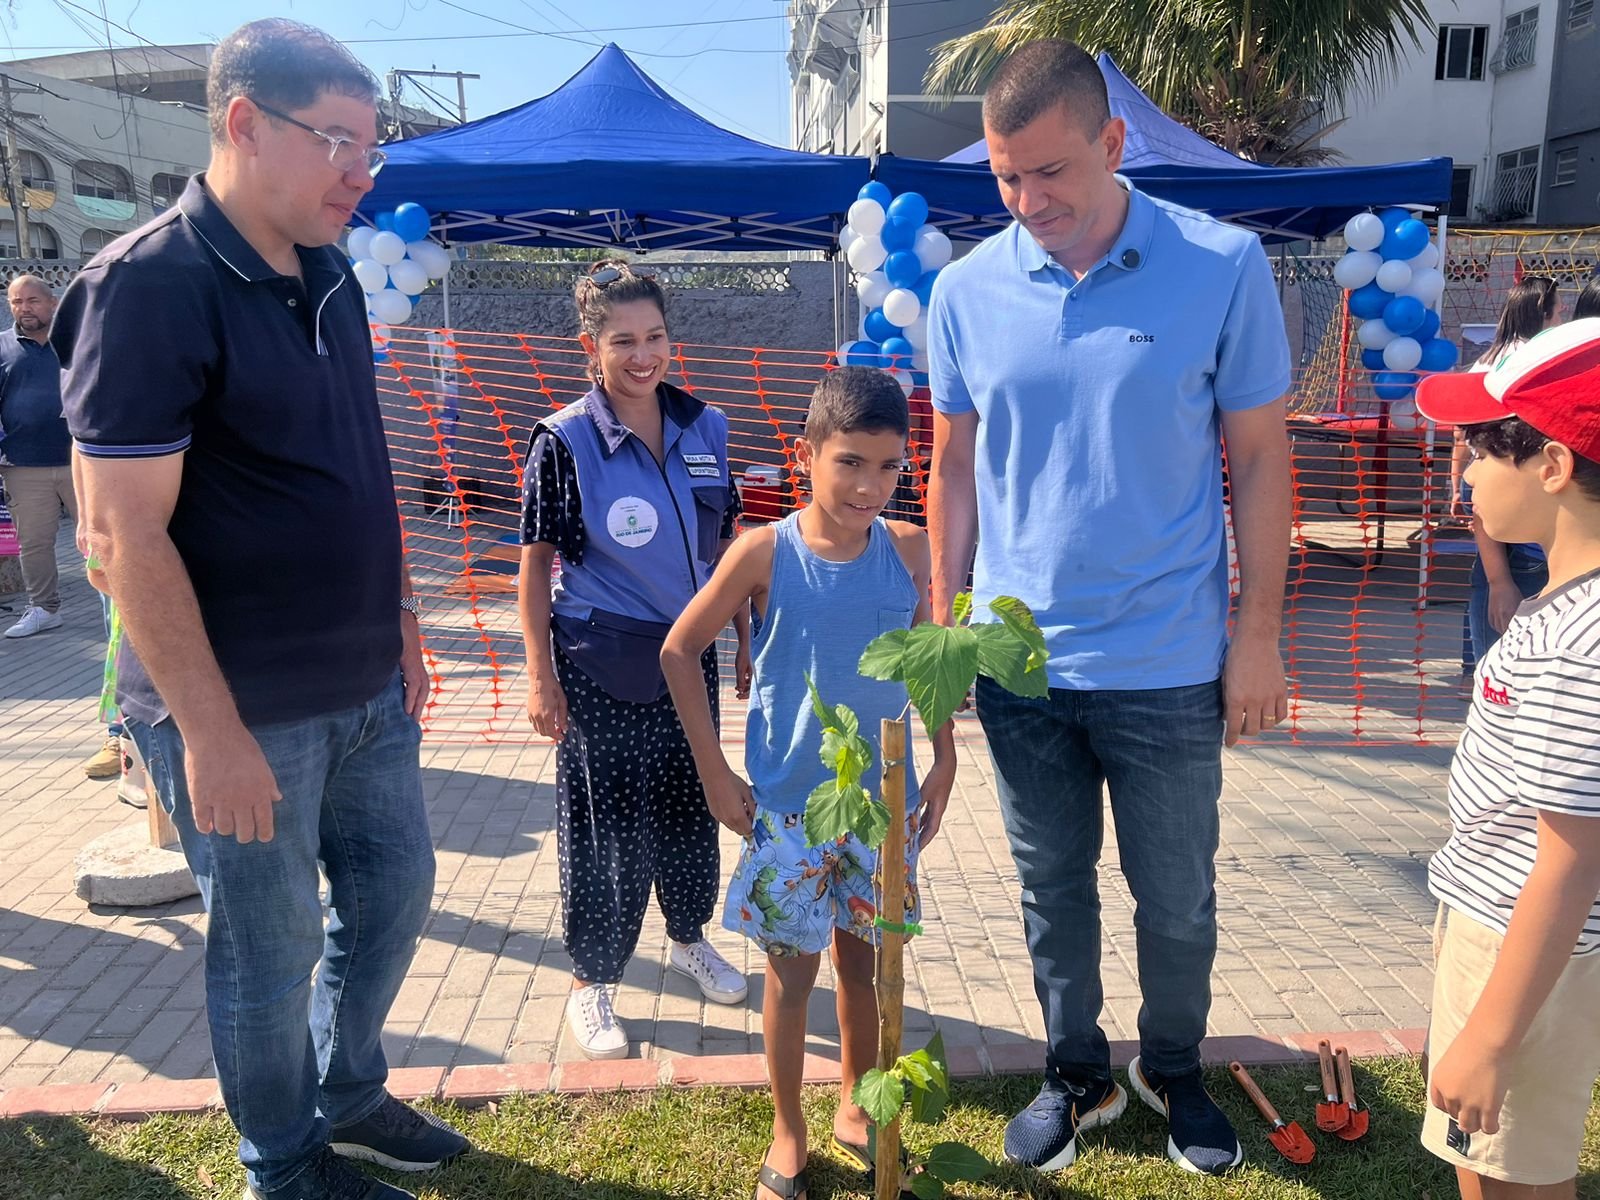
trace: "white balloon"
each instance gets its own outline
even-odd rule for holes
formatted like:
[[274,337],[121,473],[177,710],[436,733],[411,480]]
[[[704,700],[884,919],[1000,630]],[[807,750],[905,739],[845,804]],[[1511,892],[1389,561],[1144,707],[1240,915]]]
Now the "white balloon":
[[372,298],[371,311],[378,321],[391,325],[403,324],[412,314],[412,303],[409,297],[397,290],[387,287]]
[[1399,294],[1411,283],[1412,269],[1405,261],[1390,260],[1384,262],[1377,272],[1375,278],[1379,287],[1393,294]]
[[850,247],[847,257],[851,267],[861,273],[873,272],[883,265],[887,257],[887,252],[875,234],[871,236],[864,235]]
[[1420,300],[1425,306],[1432,307],[1441,297],[1445,284],[1444,276],[1436,267],[1413,272],[1412,278],[1402,294],[1412,296]]
[[1431,242],[1420,253],[1408,261],[1408,264],[1414,272],[1431,268],[1438,264],[1439,254],[1437,245]]
[[885,300],[893,288],[881,271],[872,271],[860,276],[857,281],[857,293],[862,307],[866,311],[883,306]]
[[353,264],[352,270],[363,291],[370,296],[382,291],[388,284],[388,271],[385,266],[370,258],[360,258]]
[[1333,278],[1340,287],[1348,291],[1353,291],[1373,281],[1384,261],[1376,251],[1351,251],[1336,261],[1333,270]]
[[388,266],[400,262],[406,255],[406,243],[396,234],[391,231],[378,231],[372,238],[369,248],[369,256],[381,264]]
[[847,255],[850,246],[862,236],[849,225],[845,225],[840,231],[838,240],[841,251]]
[[1363,213],[1355,215],[1347,222],[1344,232],[1346,243],[1352,249],[1360,251],[1369,251],[1376,250],[1383,240],[1385,230],[1381,219],[1374,213]]
[[916,320],[921,314],[921,303],[915,293],[909,289],[897,288],[889,292],[882,304],[884,314],[890,322],[903,328]]
[[865,237],[875,237],[882,231],[886,218],[885,209],[879,202],[870,198],[861,198],[854,202],[848,210],[847,221],[850,227]]
[[919,230],[912,248],[924,272],[938,270],[950,262],[953,252],[950,240],[946,235],[931,225],[925,223]]
[[351,229],[347,239],[347,252],[350,258],[358,260],[369,257],[371,241],[377,230],[369,226],[362,225]]
[[451,263],[450,253],[442,246],[430,240],[423,240],[407,244],[407,256],[421,266],[430,280],[441,279],[448,273]]
[[1382,350],[1397,337],[1381,318],[1375,318],[1363,322],[1357,333],[1357,341],[1364,349]]
[[409,296],[414,297],[425,291],[428,285],[427,273],[420,263],[408,257],[389,268],[389,278],[395,289]]
[[887,372],[901,387],[908,398],[915,387],[910,371],[902,368],[891,368]]
[[926,312],[922,312],[911,324],[905,326],[902,331],[902,335],[918,350],[924,350],[928,344],[928,320]]
[[912,359],[912,367],[914,371],[927,372],[929,368],[929,357],[926,349],[918,349]]
[[1388,407],[1390,428],[1397,432],[1410,432],[1422,429],[1425,423],[1417,410],[1414,395],[1403,399],[1390,402]]
[[1416,368],[1421,359],[1421,346],[1415,339],[1407,336],[1394,338],[1382,349],[1385,366],[1392,371],[1410,371]]

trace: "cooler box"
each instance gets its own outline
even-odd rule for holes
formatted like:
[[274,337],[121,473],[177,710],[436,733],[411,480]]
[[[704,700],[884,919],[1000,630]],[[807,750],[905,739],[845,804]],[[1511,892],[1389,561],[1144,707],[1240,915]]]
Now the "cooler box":
[[783,488],[779,468],[765,465],[753,465],[746,468],[738,483],[744,519],[748,521],[778,521],[784,516]]

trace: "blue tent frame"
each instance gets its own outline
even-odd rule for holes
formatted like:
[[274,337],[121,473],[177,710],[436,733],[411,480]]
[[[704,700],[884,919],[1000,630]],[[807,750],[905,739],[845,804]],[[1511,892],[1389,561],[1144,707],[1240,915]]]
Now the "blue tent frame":
[[435,213],[434,232],[453,243],[495,242],[522,245],[727,250],[832,249],[845,213],[871,174],[865,158],[819,155],[773,147],[716,126],[672,98],[614,44],[609,44],[553,93],[492,116],[385,147],[389,160],[359,209],[368,219],[410,200]]
[[[1107,85],[1111,113],[1127,122],[1128,134],[1122,171],[1140,190],[1255,231],[1268,243],[1320,238],[1339,231],[1350,216],[1378,205],[1444,206],[1449,200],[1453,161],[1444,157],[1383,165],[1317,168],[1269,168],[1232,155],[1166,115],[1122,73],[1110,55],[1102,52],[1097,62]],[[931,218],[952,237],[982,238],[1010,222],[987,165],[987,149],[981,140],[938,163],[884,156],[873,173],[895,191],[914,190],[922,193],[936,211]]]

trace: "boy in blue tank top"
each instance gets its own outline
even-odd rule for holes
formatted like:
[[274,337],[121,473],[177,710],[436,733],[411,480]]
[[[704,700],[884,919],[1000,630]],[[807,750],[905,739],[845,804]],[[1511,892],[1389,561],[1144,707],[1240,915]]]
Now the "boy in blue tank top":
[[[795,1200],[806,1192],[807,1135],[801,1100],[807,1005],[824,949],[832,948],[841,1041],[841,1095],[834,1121],[834,1146],[868,1170],[868,1114],[850,1099],[856,1081],[876,1063],[878,1018],[873,980],[876,854],[851,835],[821,847],[807,845],[802,818],[809,793],[829,777],[819,758],[822,730],[808,698],[808,674],[827,703],[849,705],[870,737],[882,718],[898,718],[908,707],[905,685],[863,677],[856,667],[867,644],[882,633],[930,620],[931,555],[925,530],[880,516],[902,472],[909,431],[908,405],[897,382],[876,369],[848,367],[829,372],[815,390],[796,457],[811,483],[811,502],[776,525],[755,530],[737,539],[668,635],[660,659],[713,816],[747,840],[728,892],[724,925],[754,940],[768,955],[763,1013],[764,1040],[775,1107],[773,1143],[759,1172],[756,1200]],[[700,656],[737,613],[754,610],[753,677],[746,732],[746,782],[726,760],[713,722],[700,669]],[[908,763],[907,920],[916,920],[915,856],[937,832],[954,780],[954,741],[948,723],[934,739],[934,761],[918,788],[914,764]],[[880,784],[877,766],[862,782],[876,796]]]

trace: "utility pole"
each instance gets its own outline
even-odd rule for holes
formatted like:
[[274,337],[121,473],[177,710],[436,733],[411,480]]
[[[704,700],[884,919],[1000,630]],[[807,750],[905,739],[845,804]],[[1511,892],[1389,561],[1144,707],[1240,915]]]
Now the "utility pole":
[[21,183],[20,163],[17,154],[15,120],[12,97],[12,78],[0,72],[0,95],[3,99],[3,117],[5,128],[4,171],[4,186],[7,200],[12,210],[17,234],[18,257],[25,259],[32,258],[31,238],[27,220],[26,192]]
[[461,123],[467,123],[464,81],[481,79],[481,75],[456,71],[418,70],[392,68],[389,72],[391,99],[396,108],[395,121],[399,123],[398,102],[401,80],[423,78],[444,78],[453,79],[457,82],[458,102],[458,117]]

